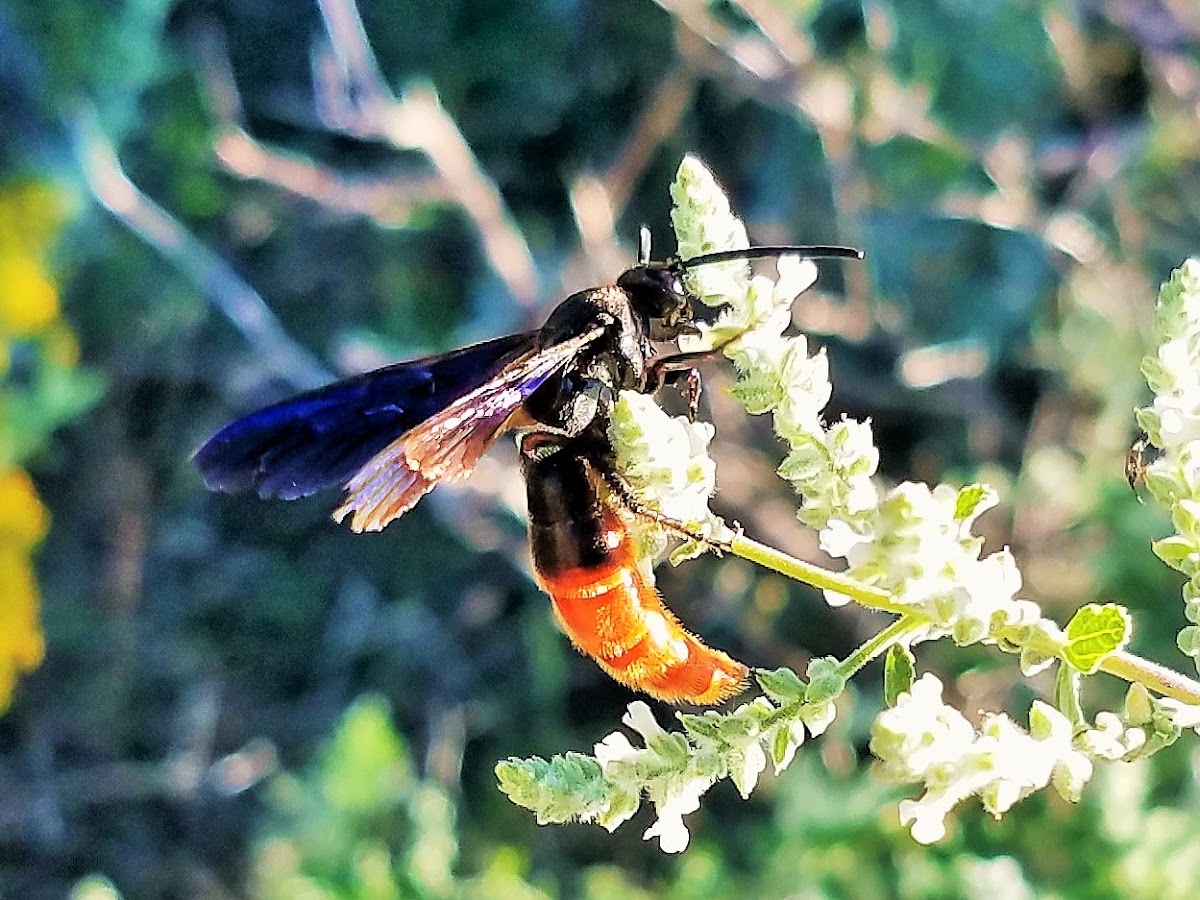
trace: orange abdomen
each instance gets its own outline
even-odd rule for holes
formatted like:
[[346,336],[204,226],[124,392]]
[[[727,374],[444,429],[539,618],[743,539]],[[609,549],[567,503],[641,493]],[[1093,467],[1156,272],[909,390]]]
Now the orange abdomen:
[[560,451],[547,459],[529,462],[525,468],[529,486],[531,546],[539,581],[550,596],[557,621],[574,644],[617,681],[662,700],[712,705],[742,690],[749,669],[722,652],[709,647],[684,629],[640,571],[622,515],[601,499],[596,476],[585,458]]

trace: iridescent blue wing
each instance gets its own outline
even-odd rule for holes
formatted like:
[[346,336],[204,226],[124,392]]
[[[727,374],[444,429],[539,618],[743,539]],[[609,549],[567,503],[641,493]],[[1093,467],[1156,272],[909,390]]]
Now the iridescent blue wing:
[[501,338],[441,355],[400,363],[323,387],[256,411],[224,427],[198,450],[194,458],[208,488],[225,492],[257,491],[260,496],[290,499],[306,496],[325,488],[344,485],[377,454],[397,438],[489,382],[514,361],[526,357],[535,349],[535,331]]

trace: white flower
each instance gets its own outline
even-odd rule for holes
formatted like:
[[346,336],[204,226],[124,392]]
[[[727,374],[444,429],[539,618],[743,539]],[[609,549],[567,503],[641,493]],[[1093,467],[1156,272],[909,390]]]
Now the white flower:
[[918,800],[903,800],[897,805],[901,824],[909,826],[912,838],[922,844],[936,843],[945,836],[945,818],[956,804],[978,790],[987,782],[983,772],[975,774],[976,785],[963,779],[937,788],[931,788]]
[[1076,740],[1082,750],[1092,757],[1109,760],[1119,760],[1135,753],[1145,744],[1146,738],[1145,730],[1139,727],[1128,728],[1114,712],[1103,711],[1096,714],[1095,727],[1087,730]]
[[700,797],[711,787],[712,779],[697,777],[682,782],[675,791],[656,802],[658,818],[643,834],[643,840],[649,840],[655,837],[659,838],[661,851],[668,853],[680,853],[687,847],[690,837],[689,831],[683,822],[682,817],[697,810],[700,804]]
[[650,396],[636,391],[622,391],[613,409],[608,434],[617,458],[617,466],[641,499],[671,518],[692,525],[712,524],[716,519],[708,507],[708,501],[715,489],[715,464],[706,452],[714,433],[713,425],[702,422],[690,422],[683,416],[671,417]]
[[[1158,503],[1171,510],[1177,534],[1155,543],[1155,550],[1162,559],[1190,579],[1184,594],[1185,605],[1195,594],[1195,587],[1200,581],[1200,429],[1200,260],[1190,259],[1174,271],[1159,291],[1154,328],[1160,345],[1155,353],[1142,359],[1142,371],[1155,396],[1151,406],[1136,410],[1137,420],[1163,454],[1146,466],[1145,483]],[[1185,627],[1179,634],[1180,649],[1192,657],[1200,670],[1200,635],[1194,627]]]
[[622,718],[623,723],[641,735],[648,748],[668,737],[668,732],[659,725],[647,703],[640,700],[629,703],[625,714]]
[[[844,557],[850,562],[849,576],[888,590],[895,600],[927,615],[938,633],[951,635],[961,646],[990,638],[1003,628],[1039,619],[1041,613],[1033,603],[1013,599],[1022,582],[1013,556],[1006,550],[979,559],[982,542],[969,531],[979,513],[994,503],[994,493],[980,485],[958,491],[943,484],[931,490],[923,484],[904,483],[888,492],[875,510],[858,516],[853,523],[832,517],[821,531],[821,546],[827,553]],[[967,491],[978,500],[963,511],[962,498]],[[836,594],[826,596],[831,603],[843,603],[845,598]]]
[[625,734],[621,732],[613,732],[594,745],[593,753],[606,775],[609,775],[615,764],[634,761],[640,751],[632,745]]
[[[639,499],[649,507],[707,537],[727,531],[724,524],[708,507],[709,500],[715,489],[715,464],[706,451],[715,431],[709,423],[690,422],[684,416],[670,417],[650,396],[634,391],[622,391],[614,405],[608,429],[608,436],[616,456],[617,468]],[[657,524],[639,518],[632,522],[637,559],[647,580],[653,584],[653,564],[667,548],[670,538]],[[671,558],[676,562],[701,553],[704,547],[687,543]]]
[[746,742],[744,746],[730,754],[730,776],[743,799],[748,799],[757,783],[759,777],[766,767],[766,754],[759,740],[751,739]]
[[820,531],[819,539],[832,555],[846,557],[857,545],[874,540],[873,519],[880,499],[873,480],[879,458],[869,422],[860,422],[844,417],[827,428],[808,434],[791,434],[788,439],[792,449],[779,468],[779,475],[789,481],[804,500],[798,516],[802,522]]
[[[736,360],[737,345],[753,338],[763,341],[778,340],[791,321],[791,309],[798,295],[816,282],[818,271],[814,261],[790,254],[777,259],[778,281],[763,275],[753,276],[739,293],[730,293],[721,298],[725,302],[712,325],[699,324],[701,335],[685,338],[680,345],[684,352],[723,347],[727,356]],[[711,265],[720,266],[724,264],[706,264],[689,271],[702,272]],[[712,287],[708,287],[707,301],[716,300]],[[741,283],[727,286],[732,290],[742,287]]]
[[925,844],[941,839],[945,833],[945,818],[956,804],[975,794],[990,813],[999,817],[1023,797],[1052,783],[1065,798],[1075,800],[1093,771],[1088,756],[1072,747],[1070,723],[1059,711],[1039,701],[1031,708],[1029,733],[1020,728],[1005,715],[986,715],[977,733],[959,712],[941,702],[942,685],[928,673],[916,682],[910,692],[901,695],[895,707],[881,712],[872,728],[871,749],[880,760],[884,773],[897,780],[924,783],[925,793],[919,799],[902,801],[899,808],[902,824],[909,825],[913,838]]
[[774,430],[787,441],[792,436],[822,432],[821,414],[832,395],[832,384],[829,379],[828,358],[823,348],[812,356],[808,355],[807,342],[802,335],[794,338],[784,338],[786,348],[779,365],[779,377],[783,397],[774,409]]
[[[758,354],[783,355],[782,333],[791,322],[791,308],[797,296],[815,283],[818,272],[813,260],[789,254],[776,259],[777,280],[763,275],[750,276],[750,265],[744,260],[700,265],[686,270],[685,281],[689,289],[705,304],[721,308],[712,324],[698,323],[700,334],[682,337],[678,344],[685,353],[723,347],[727,356],[734,361],[743,377],[753,381],[765,360],[749,362],[755,351],[743,351],[742,345],[758,344]],[[687,260],[718,251],[744,249],[750,246],[743,223],[732,214],[728,201],[711,174],[695,157],[684,158],[670,191],[674,202],[672,217],[680,259]]]
[[1095,767],[1088,756],[1074,747],[1073,735],[1074,729],[1068,719],[1058,710],[1041,701],[1034,701],[1030,713],[1030,735],[1044,746],[1054,757],[1051,775],[1053,785],[1061,797],[1071,802],[1078,802],[1084,786],[1090,779]]
[[929,772],[959,759],[970,745],[974,734],[970,723],[956,710],[941,703],[942,684],[935,675],[925,674],[915,682],[910,690],[900,696],[895,706],[880,712],[872,726],[870,748],[883,765],[884,773],[900,781],[923,780]]
[[594,746],[594,753],[610,785],[611,804],[597,820],[611,831],[637,811],[639,795],[645,792],[658,811],[658,820],[643,834],[646,840],[657,837],[664,852],[679,853],[687,846],[689,835],[681,817],[698,809],[701,795],[712,785],[719,773],[700,770],[689,756],[688,747],[682,735],[666,731],[656,720],[649,706],[643,700],[629,703],[622,722],[641,736],[645,747],[637,749],[621,731],[610,734]]
[[805,291],[815,283],[818,273],[815,262],[797,255],[786,255],[778,258],[776,262],[778,278],[774,286],[774,297],[777,304],[790,308],[801,293]]
[[[806,736],[805,724],[801,721],[792,720],[775,726],[776,729],[784,729],[787,733],[783,748],[783,752],[779,758],[773,760],[773,771],[777,775],[784,771],[793,760],[797,751],[804,741]],[[774,728],[766,734],[768,740],[772,739],[775,732]],[[813,732],[815,737],[818,732]],[[832,702],[828,706],[833,707]]]
[[1183,729],[1191,728],[1196,730],[1200,735],[1200,705],[1188,705],[1174,699],[1164,697],[1157,701],[1158,706],[1167,714],[1169,720],[1173,726]]
[[1172,273],[1159,292],[1155,326],[1160,343],[1155,354],[1144,358],[1142,368],[1155,397],[1151,407],[1139,410],[1139,422],[1150,434],[1156,447],[1169,451],[1200,438],[1200,260],[1190,259]]
[[[727,198],[709,171],[694,156],[685,156],[670,190],[673,201],[671,216],[680,258],[686,260],[719,250],[747,248],[749,244],[744,224],[731,213]],[[750,268],[745,260],[704,265],[688,270],[685,278],[688,288],[703,302],[711,306],[725,304],[732,298],[743,298],[748,290]]]
[[800,713],[801,718],[811,735],[815,737],[821,736],[833,722],[836,716],[836,706],[832,700],[824,704],[805,704]]

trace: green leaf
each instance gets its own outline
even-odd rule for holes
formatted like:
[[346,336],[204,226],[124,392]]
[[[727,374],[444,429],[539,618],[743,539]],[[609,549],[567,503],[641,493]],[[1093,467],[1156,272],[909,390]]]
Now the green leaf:
[[777,469],[777,473],[783,480],[804,482],[817,477],[828,471],[832,464],[828,450],[812,436],[804,435],[797,438],[790,452]]
[[960,489],[957,496],[954,517],[955,521],[965,521],[972,517],[980,503],[989,498],[992,492],[985,486],[980,484],[971,484]]
[[1077,729],[1086,724],[1080,700],[1080,689],[1081,677],[1079,671],[1068,665],[1059,665],[1056,676],[1054,698],[1055,707],[1070,721],[1073,727]]
[[785,392],[777,377],[773,373],[754,371],[739,374],[737,381],[727,391],[752,415],[758,415],[770,411],[779,405],[784,398]]
[[1067,643],[1064,652],[1064,659],[1077,670],[1085,674],[1094,673],[1106,657],[1122,649],[1130,640],[1132,624],[1128,611],[1116,604],[1088,604],[1080,609],[1066,626],[1065,632]]
[[495,770],[500,789],[515,804],[533,811],[539,824],[567,822],[594,813],[603,807],[608,788],[600,765],[594,758],[574,752],[546,760],[538,757],[527,759],[512,758],[497,763]]
[[1155,712],[1153,699],[1144,685],[1134,681],[1127,691],[1124,702],[1124,718],[1129,724],[1141,726],[1150,722]]
[[1196,550],[1195,544],[1190,540],[1180,535],[1173,535],[1152,543],[1152,550],[1160,559],[1170,567],[1178,570],[1182,568],[1183,564]]
[[678,718],[686,730],[691,734],[717,740],[721,738],[722,732],[718,724],[708,714],[698,715],[680,713]]
[[762,689],[772,700],[781,705],[802,701],[805,696],[807,685],[793,670],[786,668],[779,668],[775,670],[755,670],[755,677]]
[[357,699],[343,717],[324,755],[322,778],[322,793],[335,808],[353,814],[367,814],[392,808],[413,788],[414,774],[405,743],[392,723],[390,704],[380,695],[370,694]]
[[810,682],[804,694],[805,703],[819,704],[828,702],[841,694],[845,688],[846,680],[841,671],[839,662],[835,658],[827,657],[812,660],[809,665],[807,672]]
[[901,644],[894,644],[888,649],[884,665],[884,682],[885,704],[890,707],[894,706],[901,694],[910,691],[915,679],[915,659],[909,648]]
[[1019,665],[1023,675],[1031,677],[1046,669],[1058,659],[1057,655],[1038,648],[1023,646],[1020,651]]
[[793,739],[790,728],[784,726],[776,728],[771,744],[772,761],[776,771],[788,758]]

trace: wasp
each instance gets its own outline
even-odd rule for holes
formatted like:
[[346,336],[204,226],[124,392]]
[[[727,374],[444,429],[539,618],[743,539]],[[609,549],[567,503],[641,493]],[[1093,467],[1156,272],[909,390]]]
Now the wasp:
[[1149,466],[1159,459],[1162,455],[1162,451],[1153,444],[1148,434],[1143,429],[1137,438],[1131,446],[1126,456],[1124,464],[1124,474],[1130,487],[1138,497],[1140,503],[1143,499],[1138,489],[1145,485],[1146,472]]
[[640,504],[618,474],[607,432],[612,405],[621,390],[648,392],[685,381],[689,387],[689,410],[694,416],[699,388],[695,353],[655,357],[655,345],[695,331],[692,296],[684,285],[684,274],[701,265],[790,254],[861,258],[860,251],[842,247],[759,247],[710,253],[688,259],[650,260],[649,233],[643,228],[638,263],[611,283],[572,294],[554,308],[542,328],[382,368],[268,406],[224,426],[195,453],[195,461],[209,489],[293,500],[333,486],[345,488],[345,499],[332,515],[356,532],[378,531],[413,507],[435,485],[464,479],[499,435],[516,430],[527,491],[532,560],[539,584],[551,598],[555,618],[572,643],[618,682],[662,700],[705,705],[722,701],[742,689],[749,668],[686,631],[641,573],[629,529],[631,517],[648,517],[677,532],[687,529]]

